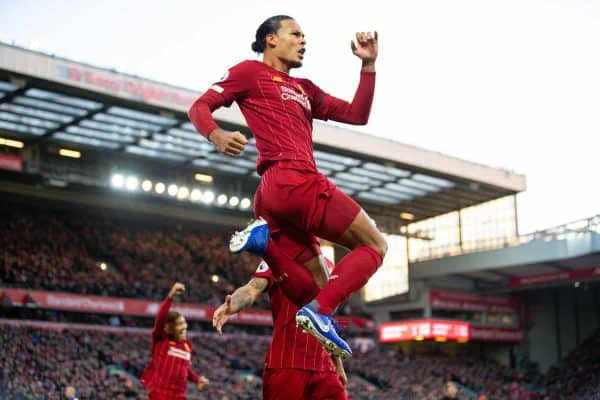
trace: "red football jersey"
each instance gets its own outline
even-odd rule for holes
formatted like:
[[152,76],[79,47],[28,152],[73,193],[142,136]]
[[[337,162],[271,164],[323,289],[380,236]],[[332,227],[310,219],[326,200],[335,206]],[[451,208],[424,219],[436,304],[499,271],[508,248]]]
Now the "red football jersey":
[[267,290],[270,300],[274,326],[272,341],[265,358],[265,368],[290,368],[317,371],[328,371],[335,372],[335,367],[331,354],[325,351],[321,343],[311,335],[303,332],[300,328],[296,327],[295,315],[299,309],[287,298],[276,283],[272,272],[266,263],[262,262],[252,277],[266,278],[269,282]]
[[256,145],[259,152],[258,169],[260,174],[265,161],[273,160],[295,160],[308,162],[314,167],[312,135],[312,118],[327,119],[327,108],[331,97],[308,79],[295,78],[277,70],[260,61],[247,60],[238,64],[230,69],[223,80],[209,88],[223,96],[226,106],[230,106],[234,101],[238,103],[248,125],[256,140]]
[[171,340],[164,331],[167,316],[173,299],[167,297],[160,306],[156,319],[154,328],[152,334],[152,343],[151,364],[144,372],[141,378],[141,382],[150,389],[153,394],[159,395],[163,395],[169,398],[184,398],[188,380],[197,383],[199,378],[191,369],[191,356],[193,349],[191,344],[186,337],[179,341]]

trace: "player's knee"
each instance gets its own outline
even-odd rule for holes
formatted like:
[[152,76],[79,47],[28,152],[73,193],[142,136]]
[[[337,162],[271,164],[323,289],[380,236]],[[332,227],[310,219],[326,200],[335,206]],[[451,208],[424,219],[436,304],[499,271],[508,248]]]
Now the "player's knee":
[[386,240],[384,236],[378,231],[371,236],[366,244],[377,252],[381,257],[382,261],[386,254],[388,249],[388,245]]
[[384,236],[380,234],[379,234],[376,242],[375,249],[381,256],[383,260],[386,254],[388,249],[388,245],[386,240]]
[[378,252],[382,259],[384,258],[387,252],[388,248],[387,242],[385,238],[381,232],[377,227],[375,220],[367,216],[371,223],[374,229],[370,231],[369,238],[369,244],[372,248]]

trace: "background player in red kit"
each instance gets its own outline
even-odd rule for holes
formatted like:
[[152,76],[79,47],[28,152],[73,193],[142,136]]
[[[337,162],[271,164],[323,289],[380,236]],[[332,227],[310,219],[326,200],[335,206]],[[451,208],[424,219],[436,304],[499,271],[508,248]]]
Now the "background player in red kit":
[[[312,336],[305,334],[295,323],[295,312],[313,298],[292,297],[285,291],[286,283],[293,283],[295,275],[275,277],[273,272],[263,260],[247,284],[237,289],[232,295],[228,295],[225,301],[213,314],[213,325],[221,335],[223,326],[231,315],[251,306],[262,293],[266,291],[270,299],[274,324],[273,338],[265,358],[265,369],[263,373],[263,400],[325,400],[346,400],[347,396],[344,385],[348,382],[341,359],[327,353],[319,342]],[[305,292],[308,296],[315,295],[320,291],[314,280],[313,287]],[[317,281],[322,284],[326,283],[325,271],[320,271],[321,277],[317,276]]]
[[151,364],[142,375],[141,381],[150,391],[148,400],[184,400],[188,381],[194,382],[199,389],[203,389],[209,382],[207,378],[195,374],[191,368],[191,362],[192,346],[186,337],[187,329],[187,324],[183,315],[175,311],[169,311],[171,306],[173,297],[182,294],[185,290],[185,286],[180,283],[175,283],[164,300],[159,309],[152,334]]
[[[311,81],[290,76],[290,70],[302,66],[306,42],[299,24],[290,16],[275,16],[264,21],[257,30],[252,50],[264,54],[262,61],[245,61],[231,68],[221,82],[216,83],[192,105],[188,115],[194,126],[224,154],[231,156],[239,154],[248,142],[240,132],[228,133],[219,128],[211,114],[216,109],[237,102],[255,139],[258,152],[257,170],[262,179],[255,195],[254,212],[260,219],[232,237],[230,248],[233,252],[248,251],[262,256],[273,269],[277,268],[284,272],[291,264],[302,264],[312,270],[318,269],[318,256],[314,244],[318,236],[352,249],[336,266],[336,278],[329,281],[313,302],[300,309],[295,319],[332,353],[344,357],[351,356],[351,349],[338,335],[331,322],[331,315],[343,300],[362,287],[380,266],[387,250],[385,239],[359,205],[317,170],[313,155],[312,126],[313,119],[330,120],[353,124],[366,124],[370,113],[375,83],[375,62],[378,51],[378,34],[356,33],[356,42],[351,42],[351,50],[362,62],[359,84],[351,104],[329,95]],[[310,285],[299,280],[297,285]]]

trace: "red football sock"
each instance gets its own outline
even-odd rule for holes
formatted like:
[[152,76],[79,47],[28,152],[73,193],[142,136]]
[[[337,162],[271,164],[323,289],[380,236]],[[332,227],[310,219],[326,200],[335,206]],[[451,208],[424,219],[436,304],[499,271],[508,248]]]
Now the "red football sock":
[[296,306],[301,307],[315,298],[320,290],[309,270],[285,254],[271,238],[264,253],[263,258],[272,270],[278,284],[288,299],[293,302]]
[[345,256],[335,267],[328,282],[318,295],[316,299],[319,306],[318,312],[325,314],[332,314],[337,307],[347,298],[353,293],[363,287],[382,263],[382,257],[377,251],[370,247],[366,246],[361,246],[356,248]]

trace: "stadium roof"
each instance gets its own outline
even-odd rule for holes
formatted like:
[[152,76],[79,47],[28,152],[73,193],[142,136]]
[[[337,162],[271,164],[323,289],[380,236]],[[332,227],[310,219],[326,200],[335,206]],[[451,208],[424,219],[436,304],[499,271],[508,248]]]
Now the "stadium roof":
[[[0,43],[0,136],[30,143],[53,142],[71,147],[170,162],[226,175],[233,180],[246,180],[257,175],[254,171],[257,152],[252,139],[241,157],[231,158],[218,154],[213,146],[197,133],[187,119],[187,109],[201,93],[79,63]],[[457,158],[315,121],[314,128],[315,156],[319,168],[346,192],[354,197],[368,210],[379,215],[398,218],[402,215],[409,223],[519,192],[525,190],[525,176],[463,160]],[[239,109],[234,107],[217,111],[215,116],[225,129],[239,129],[250,135]]]
[[475,289],[490,291],[507,291],[527,289],[533,287],[563,285],[572,281],[592,279],[596,280],[600,279],[600,214],[596,216],[571,222],[566,224],[521,236],[511,245],[505,247],[414,263],[411,267],[411,278],[416,279],[427,279],[434,287],[452,287],[452,281],[472,282]]

